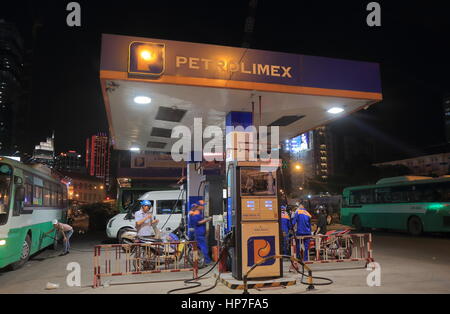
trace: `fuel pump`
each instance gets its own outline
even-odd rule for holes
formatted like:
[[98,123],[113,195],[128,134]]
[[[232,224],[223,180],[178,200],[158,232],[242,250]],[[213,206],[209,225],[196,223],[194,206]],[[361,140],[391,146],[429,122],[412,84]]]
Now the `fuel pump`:
[[[232,276],[240,281],[248,270],[255,264],[267,257],[280,254],[280,240],[281,236],[280,223],[281,214],[279,205],[280,199],[278,184],[279,180],[279,167],[274,170],[265,170],[263,162],[241,161],[233,161],[228,163],[227,179],[229,194],[227,216],[231,217],[231,229],[234,235],[232,253]],[[278,259],[271,259],[256,268],[248,278],[275,278],[282,277],[282,261]]]

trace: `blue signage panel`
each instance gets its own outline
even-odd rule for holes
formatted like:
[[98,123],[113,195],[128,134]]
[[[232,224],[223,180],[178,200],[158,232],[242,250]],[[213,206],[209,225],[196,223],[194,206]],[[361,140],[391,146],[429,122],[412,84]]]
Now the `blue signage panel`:
[[306,87],[364,92],[381,93],[381,87],[379,65],[375,63],[354,61],[250,49],[156,39],[152,39],[104,34],[102,40],[101,70],[127,72],[130,77],[137,76],[146,76],[156,80],[165,76],[193,78],[203,78],[221,80],[287,85],[298,87]]

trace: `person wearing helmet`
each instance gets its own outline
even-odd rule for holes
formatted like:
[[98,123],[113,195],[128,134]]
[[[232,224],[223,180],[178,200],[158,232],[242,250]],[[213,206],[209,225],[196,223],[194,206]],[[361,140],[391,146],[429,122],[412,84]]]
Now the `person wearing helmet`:
[[188,223],[188,235],[187,233],[188,238],[190,241],[194,241],[195,239],[195,228],[193,216],[197,213],[197,207],[200,205],[196,203],[192,203],[194,204],[191,204],[191,208],[189,212]]
[[63,237],[64,244],[63,247],[63,253],[60,254],[61,257],[70,253],[70,237],[71,237],[73,233],[73,229],[70,225],[58,222],[59,221],[55,218],[52,222],[53,228],[49,231],[44,234],[47,235],[55,231],[55,230],[60,232]]
[[156,237],[159,238],[159,231],[156,227],[159,221],[154,217],[153,213],[153,209],[152,202],[148,200],[143,200],[139,203],[141,204],[141,209],[135,213],[135,226],[137,230],[137,236],[147,237],[152,235],[152,229],[154,232]]
[[196,203],[193,209],[193,213],[190,217],[191,222],[194,229],[195,241],[197,241],[199,248],[202,252],[205,258],[205,264],[207,265],[212,262],[210,256],[209,258],[209,253],[206,236],[206,224],[213,219],[211,217],[205,218],[203,212],[205,203],[201,200],[198,205]]

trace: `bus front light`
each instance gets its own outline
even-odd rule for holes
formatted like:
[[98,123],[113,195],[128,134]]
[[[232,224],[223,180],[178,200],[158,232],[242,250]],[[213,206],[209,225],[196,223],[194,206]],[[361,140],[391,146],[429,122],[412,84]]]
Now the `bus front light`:
[[6,240],[0,240],[0,246],[5,246],[6,244]]

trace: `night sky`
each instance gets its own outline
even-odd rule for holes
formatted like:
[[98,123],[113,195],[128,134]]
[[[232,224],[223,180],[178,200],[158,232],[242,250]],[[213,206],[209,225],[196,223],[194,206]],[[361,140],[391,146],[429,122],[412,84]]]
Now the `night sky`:
[[[450,5],[442,2],[424,2],[420,5],[409,1],[378,1],[382,8],[382,27],[373,29],[366,25],[366,6],[370,1],[260,1],[256,13],[256,21],[251,48],[376,62],[381,64],[384,101],[339,122],[339,127],[348,132],[357,132],[373,139],[378,145],[377,160],[382,161],[421,154],[430,146],[445,143],[442,97],[450,92]],[[24,146],[29,153],[33,146],[55,131],[57,152],[74,148],[83,153],[86,136],[108,129],[99,81],[100,41],[101,33],[108,33],[235,46],[242,46],[245,20],[248,13],[248,1],[79,1],[82,9],[82,28],[66,26],[66,6],[70,1],[52,1],[10,1],[9,7],[2,6],[0,17],[16,24],[23,36],[27,47],[33,49],[33,83],[28,142]],[[33,42],[32,25],[37,21],[41,25]]]

